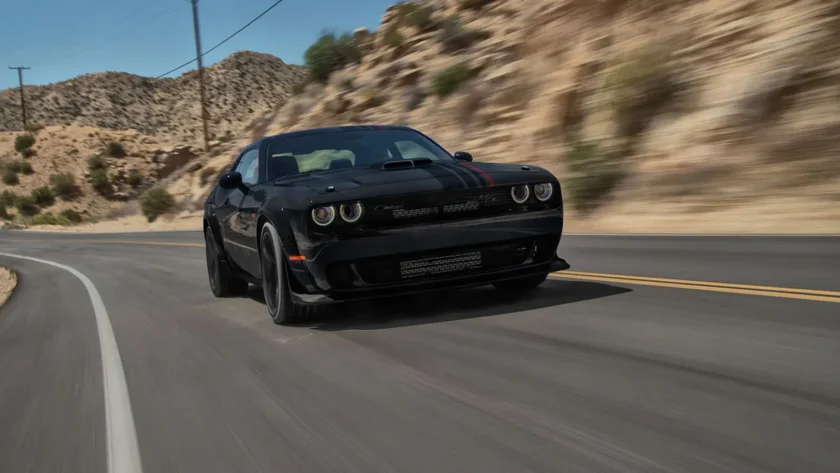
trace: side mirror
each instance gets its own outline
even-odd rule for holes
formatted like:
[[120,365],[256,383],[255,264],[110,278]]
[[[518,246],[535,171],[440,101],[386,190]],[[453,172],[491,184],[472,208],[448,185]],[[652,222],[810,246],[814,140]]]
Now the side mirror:
[[466,161],[470,162],[474,160],[471,154],[467,152],[463,151],[459,151],[455,153],[454,154],[454,158],[461,161]]
[[220,187],[228,190],[237,188],[242,185],[242,177],[241,173],[237,172],[228,172],[221,175],[219,182]]

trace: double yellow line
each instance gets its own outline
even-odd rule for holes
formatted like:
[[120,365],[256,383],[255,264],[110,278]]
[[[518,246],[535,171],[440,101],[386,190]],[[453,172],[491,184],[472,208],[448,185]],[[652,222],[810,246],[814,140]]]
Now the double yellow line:
[[[840,303],[840,291],[831,291],[765,286],[664,278],[585,272],[566,270],[552,273],[552,276],[558,278],[617,283],[683,289],[707,291],[725,293],[783,298],[836,303]],[[47,242],[101,244],[121,244],[204,248],[204,243],[172,242],[135,240],[101,239],[33,240],[23,241],[36,242]]]
[[826,302],[840,303],[840,291],[830,291],[741,284],[650,277],[571,271],[566,270],[554,273],[551,275],[559,278],[618,283],[705,291],[795,299]]

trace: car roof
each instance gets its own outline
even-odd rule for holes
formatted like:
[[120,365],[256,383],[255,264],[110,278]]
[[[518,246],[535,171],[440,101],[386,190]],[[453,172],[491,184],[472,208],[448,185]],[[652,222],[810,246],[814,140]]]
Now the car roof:
[[372,130],[397,130],[418,131],[412,127],[401,125],[344,125],[342,126],[336,126],[312,128],[282,133],[264,137],[257,140],[250,144],[249,147],[260,145],[267,141],[275,141],[280,139],[322,134],[353,131]]

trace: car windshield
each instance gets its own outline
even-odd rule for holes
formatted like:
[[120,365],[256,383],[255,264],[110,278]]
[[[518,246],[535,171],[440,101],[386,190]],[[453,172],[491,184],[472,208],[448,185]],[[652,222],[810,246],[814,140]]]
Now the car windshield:
[[379,129],[375,130],[340,131],[332,133],[306,135],[279,139],[270,144],[267,151],[267,171],[269,180],[306,172],[335,170],[344,168],[369,166],[387,161],[426,158],[437,161],[454,160],[446,151],[420,133],[410,130]]

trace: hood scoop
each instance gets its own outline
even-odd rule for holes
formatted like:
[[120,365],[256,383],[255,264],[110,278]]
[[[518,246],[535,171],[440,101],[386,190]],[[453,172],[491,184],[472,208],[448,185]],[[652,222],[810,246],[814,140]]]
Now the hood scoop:
[[418,158],[416,159],[387,161],[382,164],[381,169],[384,170],[388,170],[411,169],[419,167],[427,166],[432,164],[433,160],[426,158]]

